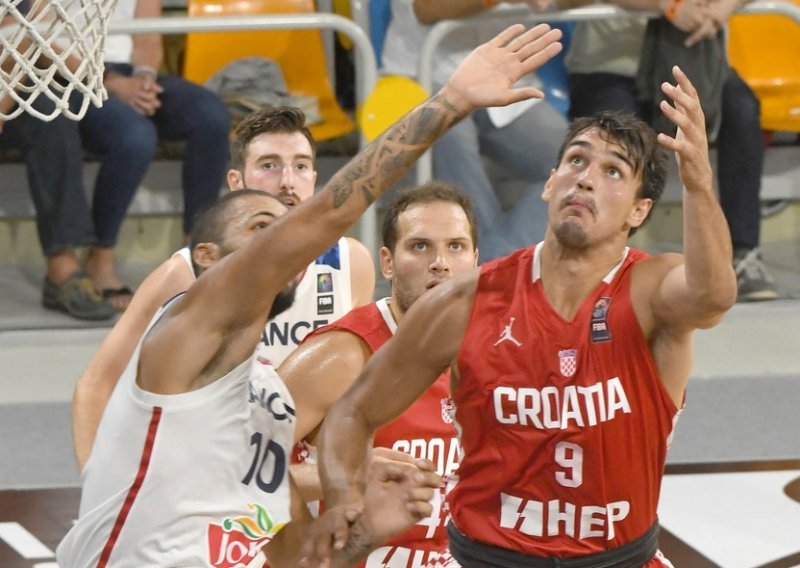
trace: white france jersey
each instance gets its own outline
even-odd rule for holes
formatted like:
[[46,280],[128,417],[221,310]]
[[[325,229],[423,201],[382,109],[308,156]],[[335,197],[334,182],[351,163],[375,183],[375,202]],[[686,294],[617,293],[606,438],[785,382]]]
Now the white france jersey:
[[[350,275],[351,267],[349,245],[346,238],[341,238],[336,244],[308,266],[298,286],[292,307],[267,323],[256,353],[269,360],[276,369],[290,353],[294,350],[310,331],[334,321],[348,313],[352,308],[352,291]],[[183,259],[194,275],[189,248],[185,247],[172,255]]]
[[307,269],[298,286],[293,306],[267,323],[256,353],[267,359],[277,368],[290,353],[294,350],[310,331],[334,321],[346,314],[352,309],[352,292],[350,274],[351,267],[349,246],[345,238],[341,238],[334,246],[319,257]]
[[134,381],[139,359],[139,346],[121,377],[104,412],[89,461],[83,471],[79,519],[58,547],[57,560],[61,568],[108,567],[200,567],[231,568],[248,564],[268,541],[290,520],[290,494],[288,467],[295,423],[294,407],[291,397],[273,367],[255,354],[223,377],[200,390],[174,395],[159,395],[141,390]]

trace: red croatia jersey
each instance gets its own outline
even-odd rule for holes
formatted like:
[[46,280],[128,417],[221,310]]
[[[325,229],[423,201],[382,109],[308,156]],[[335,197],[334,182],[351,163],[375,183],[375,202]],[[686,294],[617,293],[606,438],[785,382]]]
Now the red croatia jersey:
[[[399,417],[376,432],[374,442],[375,447],[385,447],[408,453],[417,458],[427,458],[436,465],[437,473],[447,478],[452,475],[458,466],[460,450],[451,411],[449,372],[440,376],[434,384]],[[430,517],[420,521],[407,532],[391,540],[371,553],[364,565],[368,567],[405,568],[422,567],[429,563],[433,564],[447,549],[446,523],[449,516],[444,504],[444,494],[435,495],[433,503],[435,509]],[[385,298],[377,302],[354,309],[350,313],[329,325],[312,332],[309,337],[333,330],[348,331],[360,337],[373,352],[379,348],[391,338],[397,327]]]
[[458,529],[472,540],[541,557],[571,557],[599,553],[635,540],[654,524],[668,445],[678,410],[662,384],[645,337],[634,312],[630,296],[632,267],[648,255],[638,250],[626,249],[623,258],[585,299],[571,322],[563,319],[550,305],[541,284],[540,244],[482,266],[472,313],[458,356],[460,382],[453,394],[463,453],[457,481],[449,496],[451,514]]

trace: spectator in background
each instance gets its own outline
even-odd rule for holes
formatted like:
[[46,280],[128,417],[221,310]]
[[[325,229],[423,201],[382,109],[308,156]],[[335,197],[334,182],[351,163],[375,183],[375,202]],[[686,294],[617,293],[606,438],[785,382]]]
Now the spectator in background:
[[[546,222],[546,208],[540,197],[543,184],[557,160],[558,144],[567,131],[566,119],[545,100],[533,99],[502,109],[480,109],[458,124],[435,145],[433,151],[433,172],[435,177],[465,190],[474,200],[481,241],[481,261],[504,255],[543,238]],[[388,29],[382,55],[384,74],[416,77],[421,48],[432,25],[441,20],[466,17],[484,12],[497,4],[497,0],[392,0],[392,19]],[[437,90],[471,49],[492,35],[493,26],[487,24],[486,28],[472,29],[448,36],[436,53],[433,89]],[[489,157],[506,170],[530,183],[530,189],[506,212],[483,167],[482,156]],[[521,81],[540,88],[540,83],[533,73]],[[533,1],[517,0],[513,2],[533,5]]]
[[[102,320],[110,318],[115,310],[100,296],[92,282],[82,271],[75,248],[94,243],[92,222],[82,184],[82,157],[77,124],[59,115],[49,122],[45,122],[25,112],[6,123],[0,118],[0,150],[12,148],[21,151],[26,164],[29,188],[36,210],[39,241],[47,260],[43,292],[43,303],[46,308],[61,310],[79,319]],[[54,103],[45,96],[27,99],[35,110],[49,116],[54,109]],[[16,103],[10,92],[4,92],[0,97],[0,112],[6,114],[14,111]],[[30,46],[30,41],[23,37],[16,46],[17,51],[24,54]],[[2,63],[3,73],[11,73],[13,57],[4,57]],[[15,26],[18,22],[17,17],[7,16],[0,21],[0,26]],[[24,0],[16,5],[21,14],[27,14],[31,3]],[[71,70],[79,63],[74,57],[64,56],[64,62]]]
[[[760,236],[760,196],[764,149],[759,117],[759,103],[753,92],[731,67],[722,81],[721,101],[716,102],[719,109],[717,143],[717,177],[720,203],[729,226],[734,249],[732,258],[737,277],[739,301],[773,300],[778,296],[773,280],[763,264],[759,250]],[[642,106],[636,76],[643,50],[646,20],[622,18],[578,23],[573,33],[567,59],[572,117],[588,116],[602,110],[618,110],[632,112],[648,120],[651,108]],[[661,11],[674,26],[687,33],[686,44],[700,55],[698,42],[712,38],[719,34],[733,11],[743,3],[739,0],[721,0],[711,3],[695,0],[672,1],[656,0],[614,0],[615,4],[627,9]],[[562,9],[585,3],[566,0],[558,3]],[[692,77],[695,82],[704,78]]]
[[[115,314],[114,308],[101,297],[94,284],[82,270],[76,248],[93,244],[95,240],[91,216],[84,192],[82,176],[82,157],[78,124],[60,115],[48,123],[27,113],[23,113],[4,124],[0,120],[0,149],[13,148],[21,151],[26,164],[29,188],[36,210],[37,229],[41,247],[46,259],[46,272],[43,288],[43,305],[47,308],[62,311],[78,319],[93,320],[107,320]],[[54,103],[45,97],[39,97],[34,104],[41,113],[50,114]],[[10,110],[14,105],[9,105],[3,110]]]
[[[183,229],[188,235],[194,217],[199,210],[215,201],[220,191],[227,165],[230,120],[227,110],[218,97],[206,89],[175,76],[158,74],[163,54],[161,35],[156,34],[116,35],[108,36],[106,43],[104,84],[110,96],[101,109],[90,106],[80,125],[84,148],[103,157],[95,184],[93,210],[97,241],[86,260],[86,271],[101,291],[117,308],[124,309],[131,300],[132,291],[120,281],[114,265],[114,250],[121,225],[134,194],[153,158],[159,137],[186,141],[182,177],[184,198]],[[112,21],[161,16],[160,0],[119,0],[111,17]]]

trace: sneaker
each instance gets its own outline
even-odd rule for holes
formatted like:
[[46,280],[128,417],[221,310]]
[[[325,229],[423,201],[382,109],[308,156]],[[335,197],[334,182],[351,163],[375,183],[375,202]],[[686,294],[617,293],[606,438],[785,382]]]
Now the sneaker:
[[55,285],[45,277],[42,302],[45,308],[64,312],[78,319],[99,321],[111,318],[116,312],[115,308],[102,298],[92,281],[83,272],[76,272],[60,285]]
[[778,294],[773,281],[762,261],[759,248],[748,250],[740,250],[735,253],[733,262],[736,275],[738,288],[737,301],[743,302],[772,300],[777,299]]

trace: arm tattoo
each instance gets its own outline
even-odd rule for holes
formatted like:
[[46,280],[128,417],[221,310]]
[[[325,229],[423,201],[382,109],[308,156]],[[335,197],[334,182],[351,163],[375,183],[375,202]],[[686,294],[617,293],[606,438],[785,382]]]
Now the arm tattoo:
[[369,205],[404,175],[413,163],[440,137],[456,122],[465,116],[442,95],[438,94],[412,111],[363,150],[341,171],[331,181],[329,187],[333,194],[333,206],[338,209],[352,196],[356,188]]

